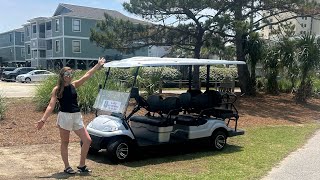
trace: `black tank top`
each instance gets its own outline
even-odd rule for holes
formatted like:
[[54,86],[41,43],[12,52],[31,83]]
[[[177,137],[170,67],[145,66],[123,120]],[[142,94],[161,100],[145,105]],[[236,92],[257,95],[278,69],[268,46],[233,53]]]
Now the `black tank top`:
[[60,105],[60,109],[58,109],[62,112],[74,113],[75,112],[80,112],[80,109],[78,105],[77,98],[77,93],[75,87],[71,84],[69,85],[64,87],[64,89],[63,93],[62,98],[58,98]]

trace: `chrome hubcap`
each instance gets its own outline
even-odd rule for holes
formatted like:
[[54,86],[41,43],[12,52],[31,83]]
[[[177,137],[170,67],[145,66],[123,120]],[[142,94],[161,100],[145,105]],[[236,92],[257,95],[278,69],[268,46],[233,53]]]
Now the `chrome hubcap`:
[[129,151],[128,153],[128,145],[126,143],[122,143],[120,144],[119,144],[117,148],[116,153],[118,159],[125,159],[128,155]]

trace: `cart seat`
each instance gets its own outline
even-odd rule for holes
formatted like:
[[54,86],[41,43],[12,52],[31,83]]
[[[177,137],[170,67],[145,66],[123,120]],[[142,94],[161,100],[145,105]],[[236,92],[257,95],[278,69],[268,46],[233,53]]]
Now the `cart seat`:
[[185,115],[180,115],[176,116],[175,120],[176,124],[188,126],[197,126],[205,124],[208,121],[206,120],[202,117],[200,117],[192,115],[188,115],[184,114]]
[[152,125],[152,126],[163,127],[172,126],[174,123],[174,121],[168,121],[167,118],[162,117],[146,116],[135,116],[131,117],[130,121],[142,123]]

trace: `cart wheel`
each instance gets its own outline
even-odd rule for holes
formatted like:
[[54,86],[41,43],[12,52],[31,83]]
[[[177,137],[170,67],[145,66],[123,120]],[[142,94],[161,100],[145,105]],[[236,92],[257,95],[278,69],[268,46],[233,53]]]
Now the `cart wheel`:
[[[93,155],[97,154],[99,150],[100,149],[96,149],[90,146],[89,149],[88,154]],[[81,142],[80,140],[80,146],[84,145],[83,144],[82,140]]]
[[226,144],[227,137],[225,132],[220,130],[219,130],[215,132],[214,132],[211,137],[211,140],[210,145],[215,149],[220,151],[223,150]]
[[113,163],[119,163],[127,161],[129,157],[129,154],[131,157],[131,145],[129,141],[127,139],[123,138],[116,138],[108,144],[107,149],[108,154],[110,159]]

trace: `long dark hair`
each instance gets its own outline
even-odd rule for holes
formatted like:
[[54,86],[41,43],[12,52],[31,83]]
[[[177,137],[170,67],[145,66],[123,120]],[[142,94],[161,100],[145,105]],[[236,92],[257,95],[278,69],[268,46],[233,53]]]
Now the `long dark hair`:
[[69,67],[64,67],[60,70],[59,75],[59,77],[57,85],[57,96],[58,98],[62,98],[62,94],[63,95],[65,80],[64,82],[64,73],[69,70],[71,70],[71,68]]

